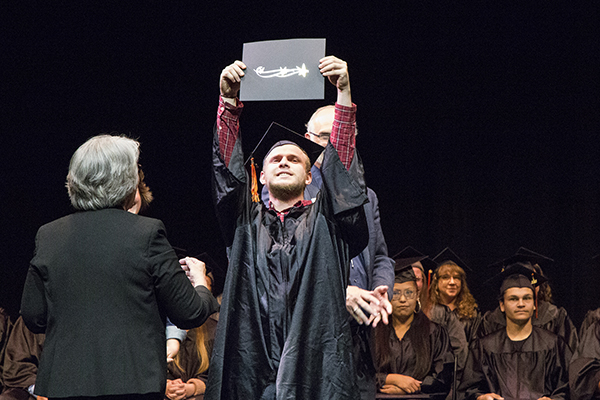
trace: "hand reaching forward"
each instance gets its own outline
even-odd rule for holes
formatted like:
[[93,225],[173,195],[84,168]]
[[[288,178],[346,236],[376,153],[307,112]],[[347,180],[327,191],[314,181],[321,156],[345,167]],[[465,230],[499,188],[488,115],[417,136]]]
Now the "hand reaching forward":
[[355,319],[360,324],[373,324],[374,328],[381,319],[386,325],[388,321],[387,316],[391,313],[392,307],[387,298],[387,286],[380,286],[372,291],[365,290],[355,286],[348,286],[346,294],[346,307],[348,311]]
[[195,258],[191,257],[186,257],[179,260],[180,263],[186,274],[190,280],[193,286],[201,285],[207,287],[206,274],[206,270],[205,263]]

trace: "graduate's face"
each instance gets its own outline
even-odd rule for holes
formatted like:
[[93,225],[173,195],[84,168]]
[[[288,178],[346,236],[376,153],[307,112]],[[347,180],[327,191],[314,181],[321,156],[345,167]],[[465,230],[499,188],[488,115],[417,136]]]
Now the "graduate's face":
[[534,306],[534,296],[533,291],[529,288],[520,288],[514,287],[506,290],[503,295],[503,299],[500,302],[500,310],[505,313],[507,319],[518,324],[526,322],[533,316]]
[[397,318],[405,318],[413,314],[415,310],[417,301],[417,288],[414,281],[408,281],[410,282],[398,283],[394,283],[392,303],[393,309],[393,315]]
[[439,271],[438,276],[438,289],[443,299],[443,300],[451,302],[457,297],[461,290],[462,286],[462,282],[461,275],[459,271],[455,270],[448,266],[442,266]]
[[415,275],[417,279],[416,281],[418,292],[420,293],[423,287],[424,282],[424,278],[422,270],[423,267],[420,261],[416,263],[412,264],[412,267]]
[[312,180],[312,176],[309,170],[307,172],[307,165],[309,165],[308,156],[298,146],[287,144],[275,148],[267,155],[263,163],[263,168],[260,175],[260,182],[267,187],[271,195],[280,200],[288,200],[302,195],[304,189]]

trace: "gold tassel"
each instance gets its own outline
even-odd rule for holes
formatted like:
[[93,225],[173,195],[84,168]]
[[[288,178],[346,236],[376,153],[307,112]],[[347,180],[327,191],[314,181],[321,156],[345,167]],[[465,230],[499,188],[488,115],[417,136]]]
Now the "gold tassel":
[[428,292],[431,284],[431,278],[433,271],[430,269],[428,272],[428,277],[427,286]]
[[258,186],[256,172],[256,168],[253,157],[251,159],[251,187],[252,201],[255,202],[260,202],[260,199],[258,193]]

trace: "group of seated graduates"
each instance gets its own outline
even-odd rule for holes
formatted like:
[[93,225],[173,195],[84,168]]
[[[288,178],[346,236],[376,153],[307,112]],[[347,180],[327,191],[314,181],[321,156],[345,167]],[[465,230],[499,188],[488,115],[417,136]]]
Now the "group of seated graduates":
[[375,340],[378,392],[405,395],[420,392],[438,398],[478,400],[507,399],[600,399],[600,309],[588,312],[578,334],[565,309],[552,304],[552,291],[540,265],[551,263],[551,259],[524,248],[519,248],[515,254],[489,267],[498,273],[482,284],[497,294],[498,307],[482,314],[467,285],[466,272],[470,268],[448,247],[431,259],[410,246],[393,257],[395,262],[395,279],[392,303],[393,309],[389,325],[380,325],[375,328]]
[[[393,257],[395,261],[395,278],[392,301],[393,311],[388,324],[379,324],[373,331],[378,392],[409,396],[415,393],[429,394],[434,398],[453,398],[474,400],[511,399],[585,399],[600,398],[600,310],[589,311],[579,333],[564,309],[553,304],[550,288],[540,266],[550,259],[521,247],[514,255],[494,265],[499,273],[484,284],[498,292],[498,307],[482,314],[467,285],[465,263],[448,248],[432,259],[409,247]],[[201,395],[205,391],[218,313],[200,327],[186,332],[167,325],[167,360],[168,376],[165,398],[178,400]],[[44,335],[30,333],[20,317],[13,324],[4,310],[0,309],[1,369],[2,399],[35,399],[33,393],[39,357],[43,349]],[[207,258],[209,282],[214,280],[211,265],[215,262]]]

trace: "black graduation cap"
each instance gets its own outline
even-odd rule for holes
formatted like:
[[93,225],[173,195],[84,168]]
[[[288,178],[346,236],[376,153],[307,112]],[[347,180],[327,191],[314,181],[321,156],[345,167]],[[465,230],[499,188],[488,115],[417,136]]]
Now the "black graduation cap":
[[276,147],[287,144],[294,144],[301,148],[308,156],[312,166],[325,148],[290,129],[276,122],[273,121],[252,152],[250,157],[245,161],[247,165],[251,158],[254,158],[254,162],[261,165],[265,157]]
[[521,247],[516,251],[516,256],[518,256],[529,259],[529,261],[532,265],[537,264],[541,266],[546,266],[554,262],[553,259],[531,250],[523,247]]
[[186,257],[190,254],[189,253],[186,249],[180,247],[174,246],[172,246],[173,250],[175,251],[178,258],[179,259],[181,259]]
[[500,288],[500,296],[508,289],[514,287],[527,287],[533,290],[537,286],[547,281],[547,279],[542,275],[535,271],[529,262],[516,262],[506,266],[502,271],[484,283],[485,284],[491,284]]
[[473,272],[473,270],[452,250],[448,247],[446,247],[433,258],[433,261],[440,265],[448,261],[452,261],[460,267],[465,271]]
[[412,268],[411,264],[407,264],[401,266],[395,265],[395,283],[402,283],[410,281],[416,281],[416,277]]
[[407,247],[392,257],[396,264],[396,268],[405,266],[409,266],[417,262],[421,262],[425,270],[426,269],[435,270],[437,263],[426,255],[422,253],[410,246]]
[[520,247],[514,255],[497,262],[491,265],[490,267],[500,268],[501,269],[509,265],[516,263],[528,263],[532,265],[537,264],[541,266],[546,266],[549,264],[554,262],[554,260],[550,258],[530,250],[523,247]]
[[206,251],[194,257],[205,263],[206,271],[206,275],[211,274],[213,282],[212,283],[212,291],[215,296],[222,293],[226,272]]

